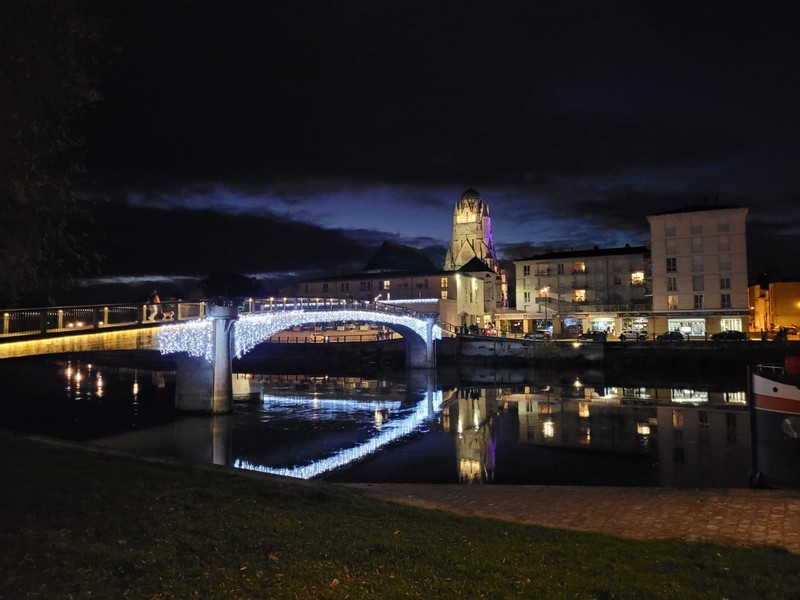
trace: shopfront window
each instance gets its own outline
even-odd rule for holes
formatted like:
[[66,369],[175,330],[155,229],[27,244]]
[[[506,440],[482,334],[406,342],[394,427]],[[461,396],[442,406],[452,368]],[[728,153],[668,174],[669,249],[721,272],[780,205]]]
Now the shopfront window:
[[706,323],[705,319],[668,319],[668,331],[679,331],[687,336],[695,337],[698,336],[705,337],[706,333]]
[[739,331],[744,331],[742,328],[742,320],[739,318],[721,318],[720,321],[721,330],[724,331],[728,330]]

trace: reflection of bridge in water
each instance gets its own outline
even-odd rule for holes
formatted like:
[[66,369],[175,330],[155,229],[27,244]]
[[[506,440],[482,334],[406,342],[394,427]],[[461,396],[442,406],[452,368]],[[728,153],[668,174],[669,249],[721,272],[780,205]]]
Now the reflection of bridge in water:
[[428,369],[436,366],[435,341],[443,335],[434,315],[377,303],[302,298],[294,299],[269,299],[264,300],[249,299],[242,305],[174,302],[159,304],[161,320],[147,320],[152,311],[148,305],[133,304],[10,310],[4,313],[0,344],[0,358],[113,350],[158,350],[163,354],[174,355],[177,363],[176,408],[187,411],[223,413],[232,410],[231,358],[243,355],[276,333],[294,326],[335,321],[377,323],[400,333],[405,342],[407,367]]

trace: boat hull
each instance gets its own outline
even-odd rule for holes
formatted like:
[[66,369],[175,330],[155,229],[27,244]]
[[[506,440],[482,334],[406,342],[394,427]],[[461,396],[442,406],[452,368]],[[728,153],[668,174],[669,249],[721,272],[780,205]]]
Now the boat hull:
[[800,388],[791,378],[754,373],[752,377],[751,399],[753,408],[755,456],[757,472],[767,486],[800,488]]

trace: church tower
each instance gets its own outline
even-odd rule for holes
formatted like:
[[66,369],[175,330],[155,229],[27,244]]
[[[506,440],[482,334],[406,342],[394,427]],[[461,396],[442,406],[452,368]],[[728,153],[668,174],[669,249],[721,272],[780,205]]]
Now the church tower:
[[488,205],[481,198],[479,193],[473,189],[468,189],[462,195],[460,200],[455,206],[453,221],[453,233],[452,240],[448,248],[444,266],[444,271],[454,271],[459,269],[476,257],[495,273],[499,273],[499,269],[492,237],[491,222]]

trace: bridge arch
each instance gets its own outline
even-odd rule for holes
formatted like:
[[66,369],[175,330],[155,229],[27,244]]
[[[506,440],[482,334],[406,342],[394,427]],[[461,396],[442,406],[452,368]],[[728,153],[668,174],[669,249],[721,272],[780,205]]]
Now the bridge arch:
[[[242,315],[234,322],[231,331],[233,356],[239,358],[273,335],[297,325],[337,321],[372,322],[384,325],[398,332],[405,340],[407,352],[407,366],[412,367],[435,367],[434,341],[441,338],[442,332],[432,316],[412,316],[381,311],[359,310],[335,310],[309,311],[295,310],[289,311]],[[204,358],[211,363],[214,358],[212,320],[201,320],[186,323],[164,326],[159,333],[159,345],[163,355],[184,352],[192,356]]]
[[268,314],[257,314],[242,316],[233,326],[233,353],[236,358],[240,357],[273,335],[294,326],[335,321],[362,322],[374,322],[391,328],[402,336],[406,344],[407,365],[411,367],[435,367],[435,355],[432,342],[442,337],[441,328],[435,324],[433,317],[418,317],[379,311],[359,310],[333,310],[331,311],[292,311]]

